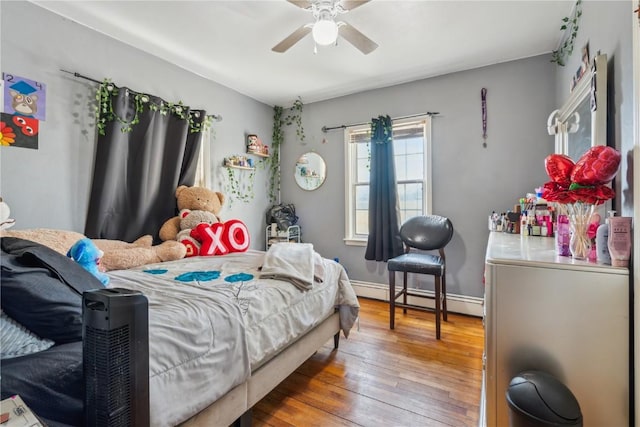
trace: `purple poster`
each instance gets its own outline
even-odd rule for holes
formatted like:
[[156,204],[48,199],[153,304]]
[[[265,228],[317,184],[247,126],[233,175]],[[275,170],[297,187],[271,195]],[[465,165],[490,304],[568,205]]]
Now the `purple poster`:
[[42,83],[7,73],[3,73],[4,87],[4,113],[8,114],[24,116],[43,121],[45,120],[46,100],[46,85]]

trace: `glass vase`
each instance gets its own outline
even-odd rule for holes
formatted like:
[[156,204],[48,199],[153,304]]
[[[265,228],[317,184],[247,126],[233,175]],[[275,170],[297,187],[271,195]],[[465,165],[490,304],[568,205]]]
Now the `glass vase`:
[[595,210],[595,205],[587,203],[576,202],[572,204],[567,205],[567,209],[571,234],[569,247],[573,259],[584,260],[588,259],[592,246],[592,242],[587,233],[592,216]]

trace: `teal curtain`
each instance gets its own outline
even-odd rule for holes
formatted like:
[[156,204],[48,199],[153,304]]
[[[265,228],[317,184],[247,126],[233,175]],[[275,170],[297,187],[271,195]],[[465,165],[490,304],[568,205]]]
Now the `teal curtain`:
[[365,256],[367,260],[385,261],[403,253],[403,245],[399,233],[399,209],[396,180],[392,133],[392,119],[387,115],[372,119],[371,132],[371,160],[369,198],[369,230],[368,241]]

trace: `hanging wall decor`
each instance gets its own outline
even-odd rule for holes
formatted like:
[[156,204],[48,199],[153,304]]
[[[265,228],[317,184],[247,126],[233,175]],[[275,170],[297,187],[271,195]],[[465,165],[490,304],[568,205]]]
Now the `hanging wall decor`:
[[2,92],[4,113],[0,113],[0,146],[7,146],[38,149],[38,143],[39,121],[46,119],[46,84],[8,73],[3,73],[2,82],[4,87]]
[[3,73],[4,89],[4,113],[11,114],[34,118],[34,119],[44,121],[46,114],[46,84],[8,73]]
[[38,149],[38,143],[39,121],[33,118],[3,113],[0,113],[0,146],[8,146],[34,149]]
[[483,148],[487,148],[487,108],[486,104],[487,92],[487,88],[481,88],[481,95],[482,117],[482,128]]

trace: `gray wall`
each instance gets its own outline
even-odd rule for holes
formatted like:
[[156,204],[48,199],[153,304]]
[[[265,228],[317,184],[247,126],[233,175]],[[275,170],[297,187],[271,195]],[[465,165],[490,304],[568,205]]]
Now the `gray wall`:
[[616,191],[615,209],[623,216],[633,216],[633,176],[632,171],[633,131],[633,85],[632,40],[632,21],[629,17],[631,7],[628,1],[588,1],[582,3],[583,12],[573,54],[568,59],[565,67],[557,67],[556,80],[556,102],[559,107],[568,99],[571,78],[579,67],[581,59],[581,49],[588,41],[591,58],[598,52],[607,55],[608,65],[608,114],[607,143],[622,152],[621,168],[616,178],[614,187]]
[[[282,156],[283,184],[283,200],[294,203],[300,219],[303,240],[311,242],[322,255],[332,258],[339,257],[352,279],[387,284],[386,264],[364,260],[364,248],[344,245],[344,185],[345,175],[343,131],[333,131],[323,134],[321,127],[364,122],[380,114],[388,114],[392,117],[435,111],[440,112],[433,120],[433,212],[451,218],[456,234],[447,249],[448,275],[448,292],[480,297],[483,293],[484,256],[488,234],[487,217],[491,212],[512,209],[518,199],[546,181],[544,158],[554,150],[553,138],[546,133],[546,119],[555,106],[554,66],[547,55],[527,59],[466,71],[305,105],[303,120],[307,141],[304,146],[297,142],[289,128]],[[298,156],[306,150],[314,150],[323,156],[327,163],[327,180],[318,190],[310,192],[299,189],[293,179],[293,167]],[[483,87],[487,88],[488,134],[488,147],[483,149],[480,92]],[[432,278],[417,283],[419,287],[432,289]]]
[[[633,142],[632,91],[631,24],[628,1],[583,1],[583,14],[574,54],[564,68],[551,63],[548,55],[521,60],[361,93],[304,106],[304,123],[308,142],[303,146],[290,134],[282,156],[283,182],[283,200],[296,204],[305,241],[312,242],[317,250],[327,257],[339,257],[352,279],[387,284],[386,264],[364,260],[364,248],[344,245],[344,145],[342,132],[321,133],[321,127],[364,122],[382,113],[394,117],[431,111],[441,112],[433,121],[433,212],[452,218],[456,232],[448,250],[448,292],[480,297],[485,293],[482,282],[487,235],[487,215],[493,210],[508,210],[523,195],[548,180],[544,167],[544,158],[554,150],[553,138],[545,132],[548,115],[562,104],[568,95],[569,82],[580,61],[580,49],[588,39],[592,55],[599,49],[609,57],[609,142],[624,154],[616,185],[618,194],[617,209],[624,215],[632,215],[633,178],[630,165]],[[310,193],[297,188],[291,172],[298,155],[307,150],[315,150],[326,158],[329,176],[321,188]],[[488,148],[482,149],[480,95],[481,87],[488,88]],[[418,287],[432,289],[431,279],[419,279]]]
[[[282,201],[295,203],[303,230],[303,240],[313,243],[318,251],[329,258],[339,257],[354,280],[382,283],[387,281],[386,264],[364,261],[364,248],[344,245],[344,141],[340,130],[323,134],[320,127],[363,122],[382,113],[395,117],[429,111],[441,112],[433,121],[433,212],[451,217],[457,232],[448,250],[450,293],[482,297],[483,258],[488,234],[486,217],[491,211],[511,209],[517,199],[547,180],[543,165],[544,157],[553,151],[553,139],[545,132],[548,114],[563,103],[568,93],[568,83],[579,62],[576,52],[564,69],[549,62],[550,56],[545,55],[366,92],[304,106],[305,146],[296,141],[293,128],[288,129],[282,152]],[[25,2],[0,2],[2,70],[47,83],[47,121],[40,124],[40,149],[0,148],[0,194],[10,205],[19,228],[48,227],[83,231],[92,171],[95,135],[90,107],[94,86],[60,71],[66,69],[99,79],[110,77],[115,83],[222,115],[225,120],[215,124],[216,139],[212,150],[214,189],[224,190],[224,171],[220,165],[224,156],[243,152],[245,133],[256,133],[269,143],[272,126],[272,108],[150,55]],[[618,181],[618,209],[627,216],[632,212],[632,178],[627,158],[633,146],[632,128],[631,25],[627,1],[583,2],[583,17],[576,45],[578,50],[589,39],[592,54],[599,50],[609,55],[610,143],[623,152],[624,158]],[[237,201],[223,210],[224,219],[239,218],[249,225],[255,249],[264,247],[264,213],[269,204],[266,198],[266,172],[258,169],[255,180],[256,198],[249,204]],[[313,149],[326,158],[329,177],[320,189],[310,192],[299,189],[293,179],[293,167],[299,154]],[[488,148],[482,148],[480,88],[488,88]],[[21,23],[27,21],[47,31],[25,33]],[[430,289],[429,281],[418,285]]]
[[[222,122],[214,123],[215,139],[212,149],[213,189],[224,191],[226,171],[221,169],[224,156],[245,152],[245,134],[253,133],[270,138],[272,127],[272,108],[223,86],[204,79],[160,59],[54,14],[28,2],[16,2],[1,2],[1,35],[2,71],[45,83],[47,87],[47,118],[40,125],[39,150],[8,147],[0,148],[0,194],[10,206],[18,228],[44,227],[80,231],[84,229],[94,159],[95,133],[92,105],[95,85],[62,72],[60,69],[70,70],[100,80],[107,77],[120,86],[127,86],[137,91],[153,94],[173,103],[182,100],[185,104],[224,116]],[[247,224],[253,237],[252,248],[264,248],[264,213],[268,205],[265,194],[266,170],[256,171],[255,186],[255,199],[249,204],[237,201],[222,210],[223,219],[239,218]],[[24,31],[24,22],[41,31]]]

